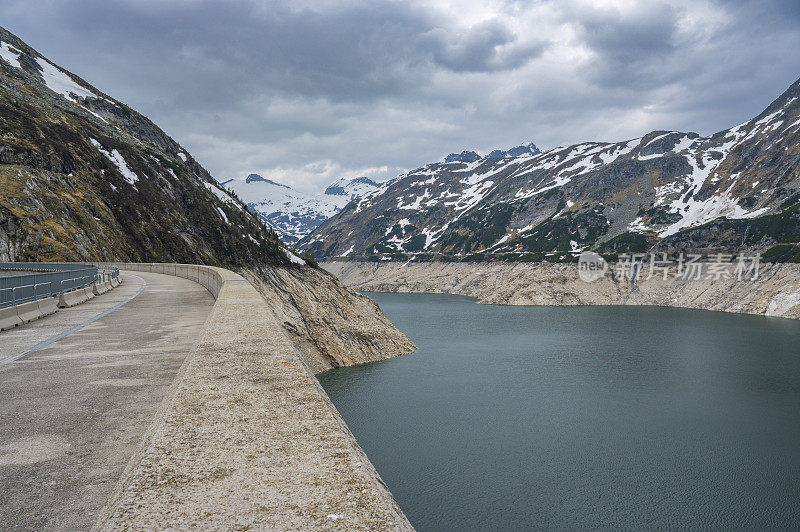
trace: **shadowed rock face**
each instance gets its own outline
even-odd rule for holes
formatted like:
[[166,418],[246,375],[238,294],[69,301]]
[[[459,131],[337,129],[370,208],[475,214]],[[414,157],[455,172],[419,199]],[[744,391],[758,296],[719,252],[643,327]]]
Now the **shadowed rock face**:
[[455,155],[401,175],[348,206],[300,242],[299,246],[321,258],[343,257],[365,260],[495,260],[554,261],[571,260],[584,248],[609,254],[646,251],[659,244],[660,249],[679,250],[690,245],[706,249],[765,251],[786,260],[800,260],[797,234],[800,179],[800,80],[756,117],[742,124],[704,138],[696,133],[656,131],[639,138],[621,142],[589,142],[516,157],[504,157],[501,150],[482,157]]

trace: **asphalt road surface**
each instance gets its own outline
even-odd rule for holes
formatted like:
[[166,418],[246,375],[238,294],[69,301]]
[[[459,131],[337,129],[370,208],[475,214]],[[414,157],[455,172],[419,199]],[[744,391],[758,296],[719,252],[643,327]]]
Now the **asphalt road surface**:
[[0,530],[90,530],[132,455],[138,450],[145,434],[187,355],[195,348],[214,298],[198,283],[172,276],[140,272],[122,272],[123,284],[110,292],[83,304],[0,334]]

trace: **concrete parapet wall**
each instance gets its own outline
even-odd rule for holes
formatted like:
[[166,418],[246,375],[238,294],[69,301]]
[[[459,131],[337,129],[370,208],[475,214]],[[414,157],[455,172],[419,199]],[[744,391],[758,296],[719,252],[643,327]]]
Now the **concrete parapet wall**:
[[410,524],[310,370],[305,366],[282,325],[284,318],[271,310],[260,293],[243,277],[226,269],[193,265],[112,263],[123,270],[164,273],[194,280],[206,288],[216,299],[196,351],[188,357],[146,439],[139,454],[133,458],[95,527],[100,530],[205,529],[316,529],[411,530]]

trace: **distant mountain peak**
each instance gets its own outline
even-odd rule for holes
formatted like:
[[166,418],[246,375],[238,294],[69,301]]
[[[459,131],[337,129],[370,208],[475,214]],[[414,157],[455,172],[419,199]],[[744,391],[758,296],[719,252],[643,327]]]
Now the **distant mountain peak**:
[[507,155],[511,157],[517,157],[531,155],[535,155],[542,152],[533,142],[528,143],[530,144],[517,146],[512,148],[507,151]]
[[502,159],[508,157],[519,157],[535,155],[541,153],[541,150],[532,142],[513,147],[507,150],[495,149],[485,156],[481,156],[478,152],[470,150],[466,150],[460,153],[452,153],[445,157],[444,163],[463,162],[467,163],[476,161],[482,159]]
[[249,183],[257,181],[262,181],[266,182],[267,180],[258,174],[252,173],[245,178],[246,183]]
[[232,179],[220,183],[236,194],[263,221],[273,228],[285,242],[294,244],[328,218],[334,215],[352,200],[378,187],[378,183],[366,177],[359,177],[354,179],[342,178],[333,183],[321,194],[312,194],[296,190],[286,185],[272,181],[258,174],[251,173],[244,179]]
[[380,185],[376,182],[367,177],[363,176],[362,177],[358,177],[351,180],[351,184],[365,184],[376,187]]
[[348,196],[361,195],[363,188],[374,188],[380,185],[367,177],[361,176],[353,179],[341,178],[327,187],[324,192],[325,195],[333,195]]
[[[248,184],[262,182],[289,189],[291,189],[290,186],[273,181],[255,173],[250,173],[246,178],[244,182]],[[227,182],[233,181],[232,179]]]
[[446,157],[444,162],[448,163],[457,162],[473,162],[477,160],[481,159],[481,157],[477,152],[469,150],[464,150],[460,154],[452,153],[447,156]]

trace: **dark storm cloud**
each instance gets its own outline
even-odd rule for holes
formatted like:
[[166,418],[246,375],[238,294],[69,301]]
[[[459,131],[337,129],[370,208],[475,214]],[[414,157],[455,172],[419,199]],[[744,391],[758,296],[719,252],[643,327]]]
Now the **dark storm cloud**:
[[592,64],[591,73],[599,83],[613,87],[626,87],[630,89],[637,89],[648,86],[654,82],[663,82],[665,78],[672,74],[664,69],[665,59],[679,49],[676,43],[677,21],[677,11],[670,6],[653,4],[624,15],[612,10],[587,9],[577,10],[574,14],[579,27],[580,34],[585,42],[598,56],[598,60]]
[[411,85],[423,84],[436,66],[457,70],[484,71],[518,67],[539,51],[531,50],[504,55],[496,51],[497,46],[513,42],[514,37],[499,20],[476,26],[449,43],[447,33],[436,27],[430,16],[402,4],[367,2],[321,12],[308,9],[291,9],[292,3],[223,2],[208,0],[193,2],[106,2],[95,0],[77,0],[52,4],[47,18],[87,44],[111,51],[122,59],[135,61],[137,68],[142,62],[168,79],[180,76],[190,82],[191,94],[197,103],[242,96],[256,91],[283,92],[309,97],[324,97],[336,100],[360,100],[402,93]]
[[756,114],[800,75],[800,4],[795,0],[738,1],[670,0],[641,2],[562,0],[480,2],[329,0],[260,1],[162,0],[0,0],[0,23],[48,57],[149,116],[186,147],[218,177],[227,178],[255,171],[306,189],[314,189],[335,178],[364,173],[380,179],[467,147],[484,150],[532,140],[545,147],[592,139],[613,140],[638,136],[652,129],[683,129],[709,133],[742,121]]
[[433,56],[438,64],[454,71],[476,72],[502,70],[518,68],[542,53],[545,47],[543,43],[536,43],[518,48],[509,53],[498,53],[498,47],[515,44],[516,38],[500,20],[490,20],[473,27],[464,35],[449,43],[446,35],[446,30],[442,29],[433,30],[426,40],[433,51]]

